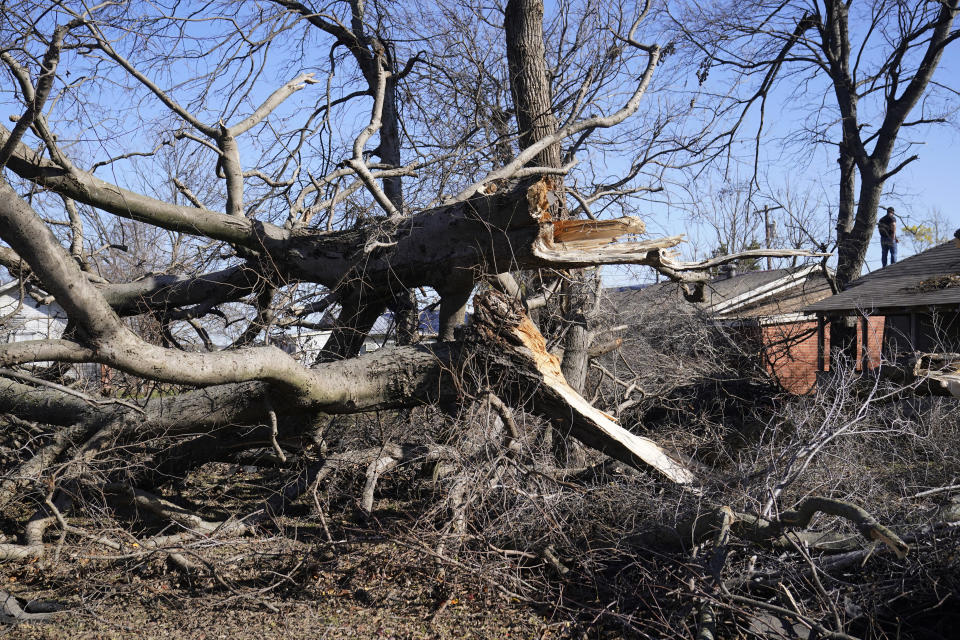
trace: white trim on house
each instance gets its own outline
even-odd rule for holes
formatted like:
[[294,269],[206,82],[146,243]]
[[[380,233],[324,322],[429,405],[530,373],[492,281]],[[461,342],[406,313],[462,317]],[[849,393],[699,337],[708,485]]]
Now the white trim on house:
[[762,316],[758,318],[758,323],[762,326],[781,324],[787,324],[801,322],[814,322],[818,319],[815,314],[798,312],[767,316]]
[[21,300],[18,281],[14,281],[0,286],[0,318],[3,318],[3,323],[0,327],[3,342],[19,342],[38,339],[60,338],[66,328],[67,314],[56,302],[43,305],[25,292]]
[[759,302],[766,298],[793,287],[813,271],[822,268],[818,265],[807,265],[781,278],[746,292],[740,295],[711,306],[706,309],[707,312],[715,314],[724,314],[732,312],[739,308]]
[[818,317],[814,314],[810,314],[799,312],[766,316],[760,316],[745,318],[718,318],[713,321],[716,325],[732,327],[739,326],[767,326],[796,323],[801,322],[815,322]]

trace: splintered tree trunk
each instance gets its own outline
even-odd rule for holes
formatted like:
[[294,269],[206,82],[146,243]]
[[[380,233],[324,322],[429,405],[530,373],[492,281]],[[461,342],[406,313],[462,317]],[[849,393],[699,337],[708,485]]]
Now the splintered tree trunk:
[[[505,31],[511,88],[519,129],[519,144],[523,150],[557,131],[557,121],[552,109],[552,92],[547,72],[543,27],[544,7],[542,0],[509,0],[505,10]],[[569,282],[564,287],[564,328],[566,332],[564,343],[563,370],[569,383],[576,391],[581,392],[585,384],[589,357],[588,352],[592,338],[588,324],[589,310],[593,305],[595,292],[592,278],[584,272],[575,271],[569,274]],[[545,149],[532,160],[531,165],[558,168],[562,165],[560,144],[555,144]],[[567,214],[562,204],[558,215],[562,218]]]
[[547,352],[544,338],[525,314],[521,303],[494,290],[477,295],[474,302],[474,316],[468,343],[472,342],[476,351],[472,358],[481,360],[480,370],[497,374],[505,393],[515,394],[517,398],[532,397],[536,412],[562,425],[565,432],[585,444],[632,466],[655,470],[676,483],[687,484],[696,480],[693,471],[677,456],[648,439],[631,433],[618,424],[614,418],[595,408],[569,385],[563,375],[559,359]]

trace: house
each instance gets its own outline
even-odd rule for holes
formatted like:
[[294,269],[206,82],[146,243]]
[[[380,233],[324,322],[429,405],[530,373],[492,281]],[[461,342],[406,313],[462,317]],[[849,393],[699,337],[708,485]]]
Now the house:
[[[67,314],[55,301],[44,296],[34,296],[27,290],[21,290],[20,282],[16,280],[0,285],[0,342],[7,343],[61,338],[67,326]],[[105,367],[92,363],[73,366],[75,373],[82,379],[104,383],[109,377],[109,372]],[[35,363],[40,367],[49,365],[51,363]]]
[[[314,363],[332,333],[332,329],[309,330],[295,329],[272,337],[270,341],[301,360]],[[389,311],[378,318],[365,337],[360,353],[372,352],[384,346],[395,344],[396,328],[393,313]],[[439,314],[435,308],[429,307],[419,312],[419,329],[422,339],[428,341],[436,339],[439,329]]]
[[[750,348],[755,348],[766,370],[787,391],[797,394],[809,393],[815,386],[817,370],[817,320],[815,315],[803,310],[807,305],[831,295],[832,291],[820,265],[806,265],[789,268],[748,272],[741,274],[727,272],[706,284],[703,302],[689,304],[709,315],[717,325],[727,327],[740,336]],[[628,295],[640,304],[655,305],[664,295],[683,300],[680,288],[676,283],[666,282],[631,291],[620,291],[619,296]]]
[[66,327],[67,315],[56,302],[36,299],[26,291],[21,292],[20,284],[17,280],[4,284],[0,284],[0,341],[6,343],[40,339],[60,338]]
[[[396,324],[393,312],[388,311],[376,321],[365,339],[362,352],[369,352],[388,345],[394,344],[396,337]],[[419,325],[418,329],[422,340],[429,341],[435,340],[439,332],[439,314],[435,307],[427,307],[419,312]]]
[[829,323],[841,317],[855,317],[858,324],[856,354],[861,367],[875,368],[885,363],[911,368],[917,361],[917,354],[947,354],[960,352],[960,239],[932,248],[855,280],[842,292],[809,305],[805,310],[817,315],[819,328],[818,351],[819,357],[818,370],[825,371],[830,367]]

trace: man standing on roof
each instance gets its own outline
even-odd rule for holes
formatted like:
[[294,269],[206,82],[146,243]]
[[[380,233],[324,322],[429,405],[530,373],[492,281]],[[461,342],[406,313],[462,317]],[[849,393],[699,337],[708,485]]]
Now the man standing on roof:
[[896,221],[893,207],[887,207],[886,214],[878,222],[878,228],[881,238],[881,248],[882,252],[881,257],[882,266],[886,268],[889,254],[891,265],[897,262],[897,244],[899,241],[896,234]]

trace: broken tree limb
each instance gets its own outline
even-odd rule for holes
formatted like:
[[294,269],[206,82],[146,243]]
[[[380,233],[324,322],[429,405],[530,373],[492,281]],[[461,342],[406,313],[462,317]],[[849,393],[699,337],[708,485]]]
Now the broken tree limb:
[[899,558],[905,557],[910,547],[891,530],[877,521],[874,517],[862,508],[849,502],[834,499],[819,497],[809,497],[804,500],[793,510],[782,513],[778,521],[775,525],[781,529],[788,527],[806,527],[817,512],[821,512],[843,518],[853,523],[865,538],[882,542],[893,550]]
[[534,404],[537,411],[547,417],[561,421],[567,426],[569,434],[584,443],[630,465],[640,468],[652,468],[673,481],[682,484],[693,483],[696,478],[692,470],[675,455],[670,453],[651,440],[631,433],[618,424],[615,419],[594,407],[567,384],[561,372],[559,359],[547,352],[544,338],[525,314],[520,303],[494,291],[487,291],[475,298],[473,331],[491,346],[499,346],[499,356],[507,358],[538,380],[534,393]]
[[914,379],[926,381],[925,389],[933,395],[950,395],[960,397],[960,354],[952,353],[919,353],[914,355],[915,361],[912,372]]
[[597,358],[613,351],[619,348],[623,345],[623,338],[618,337],[596,344],[590,346],[588,353],[590,358]]
[[[759,255],[812,256],[810,252],[763,250],[736,254],[698,263],[677,262],[665,251],[683,242],[683,236],[631,242],[615,242],[620,237],[642,233],[645,225],[637,218],[595,221],[554,221],[559,201],[552,179],[522,180],[511,187],[420,212],[396,224],[376,219],[354,229],[332,232],[306,228],[287,229],[268,223],[190,207],[175,205],[122,189],[78,169],[68,174],[19,142],[8,168],[27,180],[117,216],[139,220],[165,229],[222,240],[266,258],[261,264],[277,271],[263,276],[285,282],[301,281],[321,284],[333,289],[345,282],[363,292],[365,300],[389,299],[389,292],[423,285],[441,289],[451,280],[477,279],[484,273],[502,273],[513,270],[545,267],[572,268],[612,264],[646,264],[676,280],[693,281],[714,264]],[[228,297],[235,297],[249,286],[249,279],[235,267],[220,272],[208,286],[217,286]],[[187,282],[162,282],[153,295],[169,307],[176,297],[195,299],[200,286]],[[132,293],[144,290],[144,285],[132,283],[127,287],[113,284],[104,291],[114,305],[130,305]],[[355,249],[376,239],[377,249],[361,255]],[[9,138],[9,132],[0,125],[0,142]]]
[[[717,508],[682,523],[675,529],[682,544],[698,543],[708,539],[724,526],[728,526],[733,534],[741,539],[785,549],[793,548],[792,543],[783,537],[787,535],[815,550],[824,551],[851,550],[851,538],[834,534],[806,531],[786,533],[787,529],[806,528],[816,513],[820,512],[845,519],[855,525],[859,533],[866,539],[881,542],[890,548],[901,559],[909,552],[909,545],[890,529],[880,523],[864,509],[852,503],[836,499],[812,496],[803,500],[792,510],[783,512],[777,520],[769,520],[755,515],[730,511],[728,507]],[[658,540],[651,538],[649,542],[670,542],[661,536],[655,536]],[[730,512],[734,515],[732,523],[725,524]]]
[[124,501],[137,508],[174,523],[189,532],[198,536],[209,536],[217,533],[225,535],[240,535],[248,529],[249,524],[239,520],[209,521],[189,510],[161,498],[149,492],[122,484],[109,484],[104,487],[104,491],[108,494],[115,494]]

